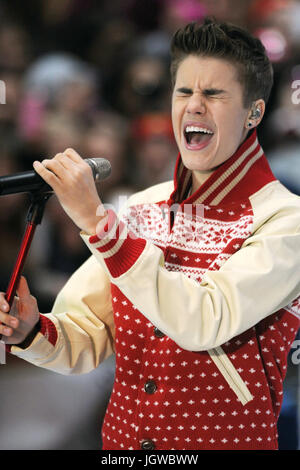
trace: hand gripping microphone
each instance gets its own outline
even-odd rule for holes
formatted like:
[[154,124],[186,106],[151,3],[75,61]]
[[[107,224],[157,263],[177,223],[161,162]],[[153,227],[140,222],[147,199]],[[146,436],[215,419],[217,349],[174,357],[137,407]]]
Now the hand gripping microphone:
[[[33,170],[32,171],[22,172],[10,175],[0,176],[0,196],[25,192],[53,192],[53,189],[44,181],[42,177]],[[106,178],[111,174],[111,166],[108,160],[101,158],[89,158],[84,160],[84,161],[88,163],[92,170],[95,183]]]

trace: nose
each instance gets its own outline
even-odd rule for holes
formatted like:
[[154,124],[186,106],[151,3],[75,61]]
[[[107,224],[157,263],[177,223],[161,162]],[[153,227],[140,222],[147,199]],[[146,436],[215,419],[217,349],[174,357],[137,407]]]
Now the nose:
[[200,93],[194,93],[188,98],[187,109],[186,107],[186,112],[192,114],[203,114],[206,112],[206,108],[204,100]]

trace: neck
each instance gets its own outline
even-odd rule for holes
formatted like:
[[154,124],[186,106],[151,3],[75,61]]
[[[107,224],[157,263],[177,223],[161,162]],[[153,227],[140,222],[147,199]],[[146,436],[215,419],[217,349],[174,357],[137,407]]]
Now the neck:
[[210,170],[198,171],[197,170],[193,171],[192,176],[192,193],[194,193],[209,177],[213,172],[215,170],[213,169]]

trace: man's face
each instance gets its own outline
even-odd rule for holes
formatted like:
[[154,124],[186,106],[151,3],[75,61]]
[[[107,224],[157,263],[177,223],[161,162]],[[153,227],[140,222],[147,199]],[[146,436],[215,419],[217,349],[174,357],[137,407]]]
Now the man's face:
[[[247,132],[245,125],[249,110],[243,107],[243,92],[241,84],[237,80],[235,67],[230,63],[221,59],[210,57],[201,57],[189,55],[179,65],[172,97],[172,120],[175,137],[184,165],[193,172],[211,170],[223,163],[234,153],[246,136]],[[204,130],[199,132],[200,128]]]

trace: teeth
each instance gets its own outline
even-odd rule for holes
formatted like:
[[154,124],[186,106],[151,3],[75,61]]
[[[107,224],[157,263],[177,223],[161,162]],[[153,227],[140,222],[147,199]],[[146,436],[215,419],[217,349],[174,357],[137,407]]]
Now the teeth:
[[189,133],[190,132],[203,132],[209,134],[213,134],[213,132],[205,128],[193,126],[187,126],[185,130],[185,132]]

